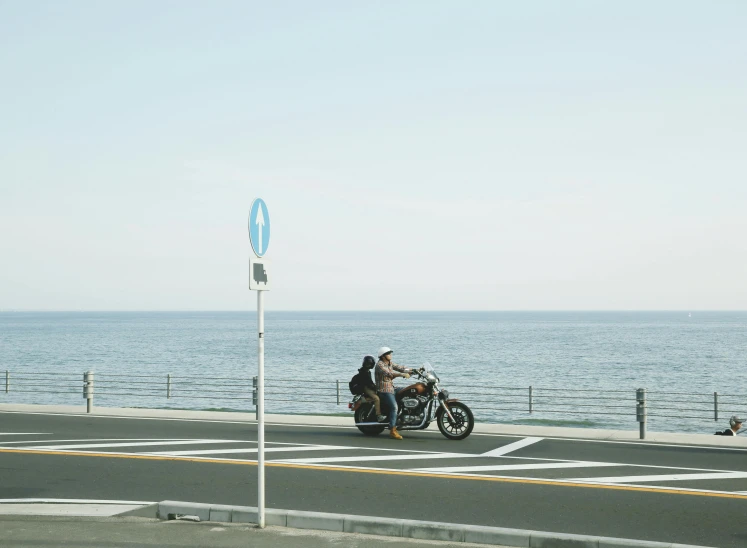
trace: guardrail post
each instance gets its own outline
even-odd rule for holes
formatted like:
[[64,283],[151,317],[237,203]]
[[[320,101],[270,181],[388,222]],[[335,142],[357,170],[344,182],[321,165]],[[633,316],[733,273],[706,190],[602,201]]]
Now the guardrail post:
[[636,410],[636,416],[639,423],[640,435],[640,439],[645,439],[646,431],[646,420],[647,416],[646,401],[646,388],[639,388],[636,392],[636,399],[637,403]]
[[253,380],[252,402],[255,407],[255,420],[258,420],[258,377],[254,375]]
[[7,370],[6,369],[5,376],[5,392],[6,394],[9,392],[10,380],[10,372]]
[[528,395],[529,393],[529,413],[533,413],[533,388],[531,384],[529,387]]
[[718,413],[718,392],[714,392],[714,421],[718,421],[719,420]]
[[340,383],[339,378],[336,382],[336,391],[337,401],[337,405],[340,405]]
[[167,399],[171,399],[171,394],[172,378],[170,373],[168,374],[167,375]]
[[83,394],[86,401],[86,405],[87,413],[91,413],[92,409],[94,389],[94,372],[90,371],[84,372],[84,389]]

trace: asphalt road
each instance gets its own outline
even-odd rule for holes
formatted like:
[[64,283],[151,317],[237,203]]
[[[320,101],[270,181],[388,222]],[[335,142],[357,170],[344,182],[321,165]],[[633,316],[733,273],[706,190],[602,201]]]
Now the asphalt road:
[[[437,432],[405,432],[401,443],[384,436],[367,439],[354,428],[318,427],[299,425],[267,425],[267,507],[418,519],[734,548],[747,546],[747,454],[745,450],[618,442],[552,439],[476,434],[461,442],[448,441]],[[0,499],[54,498],[135,501],[175,500],[256,506],[256,425],[200,421],[0,413]]]

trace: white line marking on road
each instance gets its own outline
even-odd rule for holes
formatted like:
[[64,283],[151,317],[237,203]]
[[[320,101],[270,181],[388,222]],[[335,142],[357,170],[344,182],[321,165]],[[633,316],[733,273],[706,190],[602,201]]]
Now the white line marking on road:
[[15,499],[0,499],[0,504],[11,503],[58,503],[63,504],[67,503],[74,504],[104,504],[127,505],[144,505],[155,504],[155,502],[143,501],[130,501],[108,500],[75,499],[39,498],[19,498]]
[[439,472],[443,473],[464,472],[498,471],[521,470],[533,470],[550,469],[600,467],[616,467],[622,465],[615,463],[591,462],[586,461],[582,462],[546,463],[533,464],[511,465],[495,465],[454,467],[432,468],[419,468],[413,470],[420,472]]
[[523,439],[500,447],[482,454],[483,457],[495,457],[502,456],[517,450],[536,443],[543,440],[545,438],[537,437],[528,437]]
[[340,457],[307,458],[289,459],[273,460],[273,462],[292,463],[304,464],[309,463],[313,463],[317,464],[322,463],[345,462],[384,461],[417,460],[444,459],[447,458],[452,459],[466,457],[478,457],[481,455],[474,455],[458,453],[443,453],[441,454],[433,454],[425,455],[421,454],[407,455],[384,455],[362,456]]
[[[209,455],[214,454],[228,454],[251,453],[257,453],[259,448],[244,448],[240,449],[226,449],[222,450],[218,449],[187,451],[176,451],[156,452],[146,453],[150,455],[175,456]],[[353,447],[333,446],[300,446],[296,447],[265,447],[264,452],[292,452],[313,451],[336,450],[343,450],[358,449]]]
[[23,435],[51,435],[51,433],[39,433],[41,432],[33,433],[26,433],[6,432],[0,432],[0,436],[4,436]]
[[722,472],[718,473],[686,474],[656,475],[628,476],[589,478],[571,479],[567,481],[581,481],[595,483],[607,483],[611,484],[626,483],[655,482],[700,480],[707,479],[732,479],[747,478],[747,472]]
[[[176,438],[160,440],[155,440],[152,438],[136,438],[132,439],[114,438],[105,438],[103,439],[78,439],[56,440],[32,440],[16,441],[2,442],[0,445],[4,447],[4,446],[13,444],[17,445],[22,444],[44,443],[45,445],[52,444],[76,442],[108,442],[113,441],[124,442],[147,441],[187,441],[187,438]],[[27,446],[30,448],[34,446]]]
[[50,504],[38,503],[9,503],[7,504],[0,504],[0,514],[7,516],[55,516],[78,517],[111,517],[129,511],[141,508],[144,505],[136,504],[80,504],[66,503],[62,504],[54,503]]
[[238,440],[219,440],[197,439],[195,440],[165,441],[157,440],[142,442],[109,443],[97,444],[56,445],[32,446],[25,446],[21,449],[38,450],[58,450],[81,449],[117,447],[129,447],[169,445],[185,445],[237,443],[257,443]]

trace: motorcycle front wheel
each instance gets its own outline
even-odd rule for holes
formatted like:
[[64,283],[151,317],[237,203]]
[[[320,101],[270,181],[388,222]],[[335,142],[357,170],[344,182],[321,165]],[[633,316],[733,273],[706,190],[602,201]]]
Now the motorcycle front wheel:
[[437,422],[439,430],[447,439],[454,440],[462,440],[469,436],[474,427],[474,418],[472,412],[466,405],[459,402],[450,402],[446,404],[454,420],[453,421],[444,410],[440,408],[437,415]]
[[[376,416],[373,410],[373,405],[370,403],[364,403],[356,411],[354,417],[356,423],[367,422],[376,422]],[[374,436],[378,435],[385,430],[386,425],[367,425],[363,426],[357,425],[358,429],[364,434],[368,436]]]

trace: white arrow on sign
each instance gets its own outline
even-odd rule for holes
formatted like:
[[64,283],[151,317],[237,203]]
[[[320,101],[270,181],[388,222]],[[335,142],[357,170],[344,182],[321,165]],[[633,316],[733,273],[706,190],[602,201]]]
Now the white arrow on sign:
[[255,222],[258,228],[258,254],[261,255],[263,254],[263,237],[262,233],[265,222],[261,202],[258,206],[258,211]]

